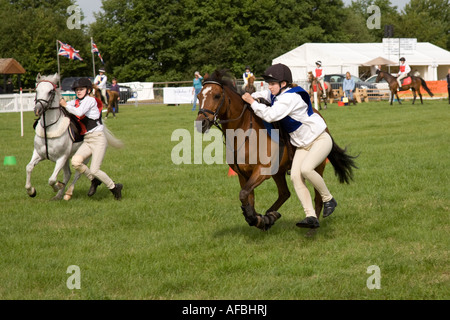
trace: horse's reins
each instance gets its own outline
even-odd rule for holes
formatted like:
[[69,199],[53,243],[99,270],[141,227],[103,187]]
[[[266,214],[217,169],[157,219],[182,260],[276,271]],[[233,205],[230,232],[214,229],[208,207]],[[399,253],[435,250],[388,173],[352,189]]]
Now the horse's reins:
[[[205,81],[202,85],[209,84],[214,84],[220,86],[222,90],[223,95],[219,106],[215,112],[204,108],[200,108],[198,114],[203,114],[209,121],[207,114],[211,114],[215,117],[212,122],[214,126],[216,126],[222,133],[223,137],[226,137],[225,133],[220,125],[236,121],[242,118],[249,105],[250,104],[244,103],[243,109],[241,113],[237,118],[231,119],[221,120],[217,121],[220,110],[224,104],[225,100],[225,91],[222,84],[218,82],[214,81]],[[243,172],[241,171],[239,166],[237,163],[237,152],[234,152],[234,162],[239,172],[243,176],[245,176]],[[252,116],[250,119],[250,128],[246,131],[250,133],[253,126]],[[248,138],[248,134],[245,138],[244,143]],[[231,100],[228,96],[229,104],[231,103]],[[224,143],[226,147],[226,139],[224,139]]]
[[[43,119],[44,138],[45,142],[46,150],[46,155],[47,159],[49,159],[48,148],[47,127],[48,128],[53,125],[59,120],[60,116],[58,117],[56,121],[48,125],[46,125],[45,113],[47,110],[54,109],[60,109],[60,115],[61,113],[61,108],[58,104],[58,107],[51,107],[49,106],[53,103],[55,96],[57,87],[53,82],[46,80],[41,80],[43,81],[39,81],[36,85],[36,90],[38,86],[38,85],[43,82],[47,82],[52,84],[53,88],[50,93],[50,98],[46,100],[44,99],[35,99],[35,105],[40,104],[41,104],[43,111],[42,115]],[[47,104],[47,109],[44,105],[43,102]]]

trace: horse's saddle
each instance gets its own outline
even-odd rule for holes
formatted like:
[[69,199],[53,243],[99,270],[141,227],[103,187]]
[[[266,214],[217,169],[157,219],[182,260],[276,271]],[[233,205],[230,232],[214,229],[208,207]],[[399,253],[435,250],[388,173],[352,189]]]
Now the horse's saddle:
[[[314,92],[318,91],[317,88],[316,84],[313,85],[313,90]],[[323,83],[325,84],[325,90],[329,89],[328,88],[328,84],[327,83]],[[319,89],[323,91],[322,87],[320,83],[318,83],[319,87]]]
[[403,85],[407,85],[411,84],[412,80],[410,76],[407,77],[403,79],[401,79],[402,87]]
[[[53,130],[47,133],[47,138],[53,138],[61,136],[65,130],[68,130],[70,136],[73,142],[80,142],[84,140],[84,136],[80,134],[81,128],[79,124],[78,119],[75,115],[71,114],[64,108],[62,108],[62,111],[65,116],[64,120],[60,122],[62,123],[57,127],[51,129]],[[46,136],[44,128],[40,125],[38,125],[40,118],[39,118],[34,121],[33,128],[38,136],[42,137]]]

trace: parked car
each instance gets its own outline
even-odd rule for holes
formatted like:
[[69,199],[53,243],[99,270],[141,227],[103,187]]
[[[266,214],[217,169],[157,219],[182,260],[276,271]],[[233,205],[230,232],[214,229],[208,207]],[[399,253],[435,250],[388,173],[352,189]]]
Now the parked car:
[[376,83],[376,81],[377,75],[374,75],[365,80],[365,81],[370,83],[376,86],[378,90],[379,89],[389,89],[389,85],[385,79],[381,79],[380,82]]
[[[345,74],[326,74],[324,78],[325,81],[330,83],[332,87],[332,89],[338,89],[343,86],[343,82],[345,78]],[[374,84],[364,81],[357,77],[352,75],[352,78],[355,82],[355,88],[364,89],[377,89],[377,88]]]

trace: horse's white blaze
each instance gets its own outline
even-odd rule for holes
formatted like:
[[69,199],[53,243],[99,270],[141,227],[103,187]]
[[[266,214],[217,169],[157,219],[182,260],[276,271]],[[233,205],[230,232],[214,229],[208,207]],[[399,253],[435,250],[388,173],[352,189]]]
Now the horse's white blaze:
[[203,89],[202,93],[203,97],[203,101],[202,99],[200,106],[201,104],[201,109],[203,109],[203,107],[208,95],[209,95],[212,89],[211,87],[206,87],[208,88]]

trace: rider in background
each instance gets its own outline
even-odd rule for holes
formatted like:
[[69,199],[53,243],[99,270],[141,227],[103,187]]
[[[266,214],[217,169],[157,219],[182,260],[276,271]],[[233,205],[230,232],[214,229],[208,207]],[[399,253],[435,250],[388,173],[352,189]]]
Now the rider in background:
[[410,66],[406,63],[406,61],[404,57],[403,57],[399,59],[400,63],[399,68],[399,72],[397,76],[398,87],[397,91],[400,91],[401,86],[402,88],[401,79],[402,79],[406,78],[411,70]]
[[321,85],[322,86],[323,98],[326,99],[326,90],[324,82],[324,77],[325,75],[322,68],[322,63],[321,61],[317,61],[315,62],[316,66],[315,73],[315,77],[317,78]]
[[254,75],[253,74],[251,71],[249,66],[246,66],[245,72],[243,74],[244,86],[248,84],[248,78]]
[[[107,142],[101,117],[101,111],[97,104],[97,100],[89,95],[92,90],[92,84],[88,78],[81,78],[73,83],[72,88],[76,92],[77,99],[67,102],[63,99],[60,100],[60,105],[66,108],[66,110],[79,118],[82,129],[82,133],[84,133],[84,139],[82,144],[71,159],[72,166],[79,172],[84,174],[91,181],[91,185],[88,196],[95,194],[97,187],[103,182],[113,194],[116,200],[122,199],[121,191],[124,185],[114,183],[106,173],[100,170],[101,165],[106,152]],[[87,159],[92,156],[90,169],[84,162]]]
[[[268,122],[280,121],[283,128],[289,133],[291,143],[296,149],[291,168],[291,178],[294,188],[306,214],[306,218],[296,224],[300,228],[316,228],[320,226],[315,211],[311,195],[305,180],[308,180],[320,194],[324,203],[323,218],[333,213],[337,204],[327,187],[321,175],[314,170],[325,160],[331,151],[333,143],[331,137],[326,131],[327,125],[321,116],[314,112],[308,94],[305,90],[293,83],[291,70],[285,64],[275,64],[266,69],[263,78],[269,85],[269,90],[258,91],[252,94],[246,93],[242,96],[243,100],[249,103],[256,115]],[[259,97],[271,102],[271,106],[255,101]]]

